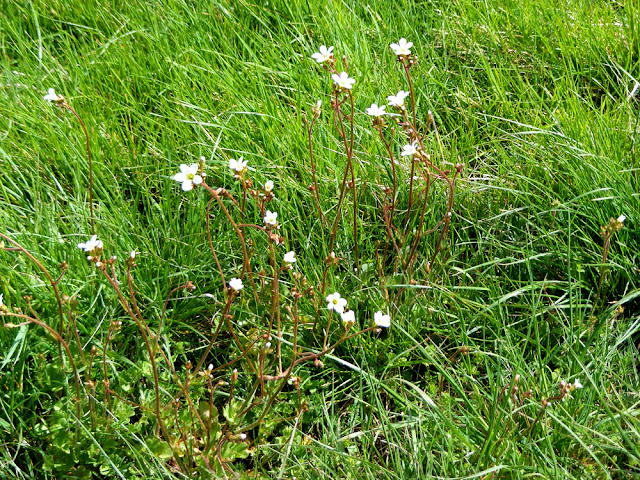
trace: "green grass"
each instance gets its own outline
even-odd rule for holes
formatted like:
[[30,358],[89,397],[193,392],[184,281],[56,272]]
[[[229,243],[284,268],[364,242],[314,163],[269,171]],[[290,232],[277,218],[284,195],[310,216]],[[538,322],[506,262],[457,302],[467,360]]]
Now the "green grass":
[[[90,236],[85,139],[73,117],[41,100],[50,86],[66,97],[87,123],[93,154],[97,231],[109,254],[124,257],[135,248],[140,252],[134,274],[139,300],[152,329],[156,329],[166,294],[191,279],[198,290],[169,303],[161,345],[181,363],[197,360],[224,301],[219,276],[208,246],[204,212],[208,199],[202,190],[184,194],[170,178],[181,164],[207,157],[208,183],[239,192],[227,167],[228,158],[244,155],[257,182],[276,180],[276,209],[288,247],[298,252],[298,267],[315,287],[321,282],[330,234],[314,214],[305,120],[319,97],[326,107],[313,135],[323,211],[333,220],[345,161],[329,110],[330,80],[309,56],[323,43],[348,57],[356,105],[356,173],[360,190],[360,252],[363,262],[375,262],[376,241],[385,241],[384,226],[378,212],[379,184],[389,183],[384,150],[364,110],[406,86],[389,44],[402,36],[414,42],[421,62],[412,70],[420,125],[432,110],[445,146],[444,163],[464,163],[446,246],[427,275],[424,260],[431,257],[437,236],[428,237],[411,286],[402,274],[385,278],[391,295],[404,288],[396,305],[387,305],[375,268],[354,276],[349,194],[336,245],[343,266],[329,274],[328,289],[349,298],[362,326],[376,309],[391,309],[393,328],[379,337],[360,337],[336,349],[320,371],[307,364],[298,373],[309,410],[296,425],[296,410],[286,401],[276,408],[251,456],[231,465],[249,478],[628,478],[640,476],[637,345],[640,335],[638,98],[629,96],[640,76],[640,10],[635,2],[570,1],[330,2],[271,1],[262,6],[247,2],[19,2],[0,0],[0,230],[22,244],[54,273],[65,260],[70,267],[60,285],[64,294],[77,297],[77,320],[82,343],[103,345],[109,321],[123,320],[110,360],[113,376],[138,400],[153,391],[138,384],[151,376],[142,341],[111,290],[75,247]],[[57,368],[57,348],[52,338],[34,326],[0,329],[0,478],[179,478],[134,412],[96,400],[101,414],[112,419],[109,430],[92,429],[88,416],[78,420],[65,392],[73,380]],[[39,270],[17,251],[0,251],[0,292],[11,311],[27,310],[23,295],[31,295],[39,317],[55,326],[55,300]],[[227,278],[239,274],[241,247],[223,216],[213,212],[213,241]],[[613,237],[600,298],[597,293],[603,250],[600,228],[621,214],[626,215],[625,227]],[[541,399],[556,395],[558,381],[577,378],[585,385],[571,400],[552,404],[536,423]],[[519,410],[501,393],[520,374],[519,391],[534,391]],[[259,325],[261,313],[245,305],[235,319]],[[436,200],[426,221],[432,227],[444,212]],[[76,444],[75,430],[83,430],[86,443]],[[248,221],[262,223],[257,211]],[[267,257],[257,250],[257,265]],[[225,362],[221,348],[214,360]]]

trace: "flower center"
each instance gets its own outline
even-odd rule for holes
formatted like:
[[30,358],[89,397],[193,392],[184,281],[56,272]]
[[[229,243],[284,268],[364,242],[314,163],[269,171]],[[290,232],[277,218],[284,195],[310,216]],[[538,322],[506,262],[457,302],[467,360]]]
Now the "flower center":
[[193,180],[195,176],[193,173],[189,173],[188,175],[187,173],[187,179],[189,180]]
[[338,304],[338,300],[337,299],[333,299],[333,304],[337,305]]

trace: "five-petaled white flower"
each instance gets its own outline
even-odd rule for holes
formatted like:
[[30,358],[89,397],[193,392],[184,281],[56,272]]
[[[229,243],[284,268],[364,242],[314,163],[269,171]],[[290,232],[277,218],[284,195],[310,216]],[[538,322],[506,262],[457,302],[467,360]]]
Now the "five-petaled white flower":
[[272,212],[268,210],[265,213],[264,219],[263,219],[265,224],[275,226],[277,223],[277,215],[279,215],[275,212]]
[[267,192],[272,192],[272,191],[274,187],[274,183],[272,180],[268,180],[270,181],[265,182],[264,186],[264,190]]
[[379,107],[378,105],[374,103],[370,107],[366,109],[368,115],[375,117],[380,117],[386,114],[388,112],[385,112],[386,105],[383,105]]
[[349,77],[348,72],[341,72],[340,75],[336,74],[332,74],[332,78],[337,86],[343,89],[350,90],[355,82],[355,79]]
[[238,292],[243,289],[244,286],[242,280],[234,277],[229,282],[229,287],[235,291]]
[[326,297],[327,309],[334,310],[342,315],[347,304],[347,300],[345,298],[341,298],[340,293],[336,292],[331,294]]
[[388,102],[389,106],[402,107],[404,107],[404,102],[406,98],[410,95],[410,92],[400,90],[396,95],[392,95],[387,97]]
[[61,101],[65,99],[64,98],[56,94],[54,89],[53,88],[49,88],[47,94],[42,98],[47,101],[56,103]]
[[97,239],[97,235],[93,235],[86,243],[80,243],[76,246],[86,252],[91,252],[95,250],[96,249],[102,249],[103,247],[103,242]]
[[408,144],[404,146],[403,147],[403,151],[401,152],[401,156],[409,156],[413,155],[417,153],[416,143],[414,141],[412,144]]
[[413,42],[407,42],[406,38],[401,38],[398,43],[391,43],[390,48],[394,50],[394,53],[398,56],[405,56],[411,54],[410,48],[413,46]]
[[292,264],[296,262],[297,260],[295,257],[295,252],[293,251],[291,251],[285,254],[283,260],[288,263]]
[[198,185],[202,183],[203,179],[198,173],[199,168],[198,164],[193,163],[189,166],[185,164],[180,164],[180,172],[173,176],[174,180],[182,183],[181,187],[183,191],[189,191],[193,189],[194,185]]
[[229,160],[229,168],[233,170],[238,173],[240,173],[246,169],[247,167],[248,161],[245,160],[244,161],[242,155],[238,160],[232,159]]
[[346,324],[351,324],[351,325],[355,324],[355,314],[353,310],[351,310],[341,313],[341,317],[342,321]]
[[570,390],[574,390],[583,388],[583,386],[580,381],[579,379],[575,379],[574,383],[569,385]]
[[389,315],[385,314],[384,315],[382,311],[379,311],[374,314],[374,322],[376,326],[384,328],[389,328],[391,319]]
[[323,45],[319,47],[319,52],[314,53],[311,58],[315,59],[318,63],[324,63],[331,60],[333,56],[332,52],[334,48],[333,46],[327,47]]
[[617,222],[621,223],[622,224],[626,220],[626,216],[625,215],[621,215],[617,218]]

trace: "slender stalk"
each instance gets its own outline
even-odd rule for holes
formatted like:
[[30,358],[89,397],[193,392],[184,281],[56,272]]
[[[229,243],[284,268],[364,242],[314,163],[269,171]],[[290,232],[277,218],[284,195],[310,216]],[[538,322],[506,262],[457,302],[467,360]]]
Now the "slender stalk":
[[85,137],[87,154],[89,166],[89,195],[90,217],[90,222],[92,235],[96,234],[95,233],[95,225],[93,205],[93,171],[92,158],[90,146],[90,142],[88,132],[85,123],[79,115],[69,104],[65,102],[64,107],[62,107],[66,109],[73,113],[73,114],[79,122],[83,130]]
[[320,206],[319,197],[319,193],[317,181],[316,176],[316,171],[313,153],[312,138],[312,131],[317,118],[314,114],[310,126],[308,130],[308,138],[310,157],[311,166],[312,170],[313,187],[313,195],[315,204],[323,222],[327,219],[326,218]]
[[256,302],[259,302],[259,300],[249,261],[249,256],[246,245],[245,238],[241,230],[231,216],[230,213],[222,201],[219,192],[210,187],[206,182],[202,182],[202,185],[210,194],[215,199],[234,229],[240,240],[243,253],[243,274],[246,270],[248,274]]

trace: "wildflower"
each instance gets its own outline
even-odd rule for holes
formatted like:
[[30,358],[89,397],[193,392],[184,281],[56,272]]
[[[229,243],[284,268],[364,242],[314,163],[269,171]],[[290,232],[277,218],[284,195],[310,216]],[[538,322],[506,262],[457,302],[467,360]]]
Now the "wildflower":
[[383,105],[379,107],[375,103],[370,106],[372,107],[367,108],[367,114],[374,117],[380,117],[386,114],[388,112],[385,112],[386,105]]
[[331,60],[333,56],[332,52],[334,48],[333,45],[327,48],[325,45],[321,45],[318,52],[314,53],[311,57],[319,63],[324,63]]
[[569,389],[571,390],[582,389],[583,387],[579,379],[575,379],[574,383],[569,385]]
[[264,188],[265,192],[270,193],[273,191],[274,186],[274,182],[270,180],[266,182],[265,181]]
[[279,215],[275,212],[272,212],[268,210],[266,210],[264,218],[264,222],[265,224],[274,226],[277,225],[277,215]]
[[391,43],[390,47],[394,52],[397,56],[406,56],[411,54],[410,48],[413,46],[413,42],[407,42],[405,38],[401,38],[398,43]]
[[244,160],[242,155],[238,160],[232,159],[229,160],[229,168],[233,170],[238,174],[238,173],[242,173],[247,167],[248,161]]
[[401,152],[401,156],[409,156],[413,155],[417,153],[416,142],[411,143],[413,144],[408,144],[404,146],[403,147],[403,151]]
[[355,314],[353,310],[350,310],[345,312],[341,313],[341,318],[343,322],[345,324],[350,326],[355,324]]
[[235,291],[238,292],[243,289],[244,286],[241,279],[233,277],[229,282],[229,287]]
[[320,100],[319,99],[314,107],[312,107],[312,111],[315,117],[319,117],[321,113],[321,111],[322,101]]
[[76,246],[86,252],[91,252],[97,249],[102,249],[103,247],[103,242],[97,239],[97,235],[93,235],[86,243],[80,243]]
[[625,215],[621,215],[617,218],[617,222],[621,224],[626,220],[626,216]]
[[212,371],[214,368],[213,364],[209,364],[207,368],[210,371]]
[[410,94],[410,92],[405,92],[407,91],[400,90],[395,96],[393,95],[387,97],[388,102],[389,106],[402,107],[404,107],[404,101]]
[[348,73],[344,72],[341,72],[340,75],[334,74],[333,73],[332,78],[337,86],[341,88],[346,90],[350,90],[355,82],[355,79],[349,77]]
[[131,260],[135,260],[135,258],[137,254],[137,252],[135,248],[130,254],[130,256],[129,256]]
[[49,88],[47,94],[42,98],[45,100],[49,102],[56,103],[61,103],[64,99],[65,98],[56,94],[54,89],[53,88]]
[[183,191],[189,191],[193,189],[194,185],[198,185],[202,183],[203,179],[198,173],[199,168],[197,164],[194,163],[189,166],[185,164],[180,164],[180,172],[173,176],[173,180],[177,181],[182,183],[181,187]]
[[284,261],[291,264],[295,263],[297,260],[295,257],[295,253],[294,251],[290,251],[284,255]]
[[3,294],[0,293],[0,307],[2,307],[3,303]]
[[345,298],[341,298],[340,293],[336,292],[331,294],[326,297],[327,305],[327,309],[334,310],[342,315],[347,304],[347,300]]
[[374,322],[376,326],[383,328],[389,328],[391,319],[389,315],[385,314],[384,315],[382,311],[379,311],[374,314]]

